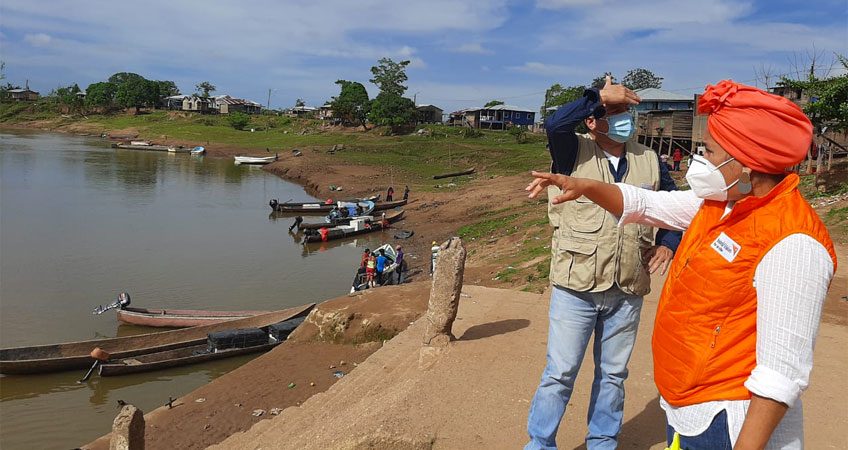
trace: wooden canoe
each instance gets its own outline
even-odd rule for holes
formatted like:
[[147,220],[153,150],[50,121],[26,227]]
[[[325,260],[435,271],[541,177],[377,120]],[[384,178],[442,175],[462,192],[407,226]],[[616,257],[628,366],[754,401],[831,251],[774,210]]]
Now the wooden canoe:
[[[329,228],[322,228],[317,230],[309,229],[305,230],[305,234],[303,240],[303,244],[321,242],[344,238],[380,231],[385,228],[380,220],[367,223],[367,228],[357,230],[353,225],[346,225]],[[404,215],[404,209],[386,214],[386,221],[391,224],[396,222],[402,219]]]
[[229,320],[242,319],[268,313],[272,311],[212,311],[196,310],[152,309],[129,307],[116,310],[118,321],[128,324],[152,327],[166,327],[179,328],[213,324]]
[[181,348],[120,359],[111,359],[99,366],[99,376],[112,376],[143,372],[193,364],[243,355],[268,351],[283,342],[293,330],[305,320],[301,317],[285,321],[286,326],[290,327],[285,336],[277,336],[279,340],[273,338],[269,332],[269,327],[261,327],[262,331],[266,333],[267,343],[239,348],[228,348],[223,350],[211,351],[208,343],[200,344]]
[[[279,212],[310,214],[324,214],[328,213],[338,206],[336,203],[328,205],[321,203],[305,203],[298,206],[289,206],[285,204],[280,204],[276,205],[275,210]],[[405,205],[407,201],[405,200],[397,200],[399,201],[385,202],[376,202],[375,205],[374,211],[379,211],[391,209]]]
[[297,212],[296,209],[309,209],[310,211],[315,208],[326,206],[329,206],[328,212],[330,211],[340,203],[356,203],[364,201],[378,202],[381,197],[381,194],[376,194],[369,197],[333,201],[328,205],[325,203],[313,201],[311,202],[285,202],[281,203],[276,199],[272,199],[269,201],[269,205],[274,212]]
[[35,346],[0,349],[0,374],[15,374],[44,373],[87,368],[94,362],[90,354],[96,346],[111,354],[112,359],[117,359],[186,347],[206,342],[207,334],[212,332],[242,328],[260,328],[293,318],[307,315],[316,304],[310,304],[286,309],[252,317],[170,331],[114,338]]

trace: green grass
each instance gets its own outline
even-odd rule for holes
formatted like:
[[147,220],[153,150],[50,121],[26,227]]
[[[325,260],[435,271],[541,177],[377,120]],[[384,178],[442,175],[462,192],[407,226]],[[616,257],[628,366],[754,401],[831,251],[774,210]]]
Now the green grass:
[[458,231],[459,236],[465,239],[477,239],[490,236],[501,231],[505,234],[510,234],[512,228],[508,228],[511,222],[517,219],[521,215],[517,214],[510,214],[510,215],[492,218],[461,227]]

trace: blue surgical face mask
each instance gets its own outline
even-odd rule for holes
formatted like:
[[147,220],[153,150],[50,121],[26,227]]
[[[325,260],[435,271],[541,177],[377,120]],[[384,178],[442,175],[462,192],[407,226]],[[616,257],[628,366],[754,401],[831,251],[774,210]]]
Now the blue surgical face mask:
[[624,143],[630,139],[635,133],[635,127],[632,115],[628,112],[624,112],[606,117],[600,120],[606,120],[608,124],[608,133],[599,132],[606,135],[612,140],[619,143]]

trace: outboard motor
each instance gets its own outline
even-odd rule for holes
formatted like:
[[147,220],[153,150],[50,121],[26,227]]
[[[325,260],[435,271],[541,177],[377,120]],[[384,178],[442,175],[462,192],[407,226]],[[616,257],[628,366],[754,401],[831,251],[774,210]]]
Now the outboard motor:
[[293,229],[298,228],[303,221],[303,217],[301,216],[296,216],[293,224],[290,226],[289,231],[291,232]]
[[271,199],[269,202],[269,206],[273,209],[271,210],[277,211],[277,207],[279,203],[277,199]]
[[109,310],[117,308],[122,309],[127,306],[131,303],[130,295],[126,292],[121,292],[118,296],[116,300],[109,304],[105,306],[105,307],[101,305],[93,310],[92,314],[99,315]]
[[131,300],[130,295],[126,292],[121,292],[118,296],[117,300],[119,303],[119,308],[123,309],[131,303]]

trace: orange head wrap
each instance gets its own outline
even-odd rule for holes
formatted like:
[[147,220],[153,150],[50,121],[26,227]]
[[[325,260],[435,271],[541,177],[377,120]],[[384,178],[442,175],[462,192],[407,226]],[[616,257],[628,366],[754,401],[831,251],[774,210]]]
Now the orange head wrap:
[[812,124],[800,108],[786,98],[771,94],[756,88],[736,83],[730,80],[724,80],[715,85],[708,85],[698,103],[698,113],[709,115],[707,122],[709,131],[714,140],[733,157],[745,166],[755,171],[765,173],[780,173],[803,160],[806,155],[812,140]]

